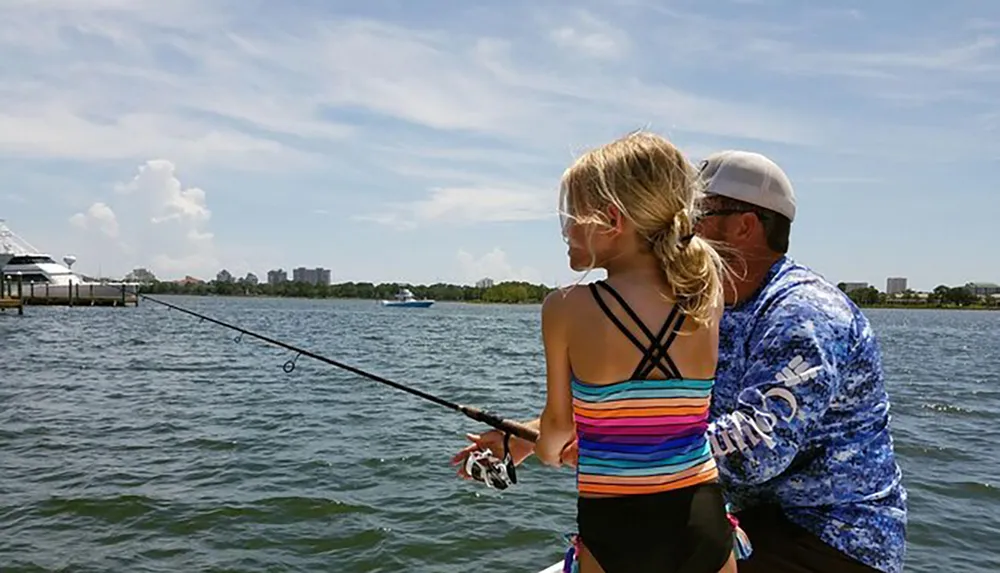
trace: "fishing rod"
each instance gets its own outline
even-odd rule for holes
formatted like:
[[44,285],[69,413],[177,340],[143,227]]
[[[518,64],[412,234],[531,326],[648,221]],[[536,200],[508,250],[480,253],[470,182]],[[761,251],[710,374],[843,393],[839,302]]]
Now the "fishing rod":
[[297,359],[301,356],[306,356],[405,392],[463,414],[468,417],[504,432],[504,455],[502,460],[495,457],[487,451],[474,452],[468,457],[466,465],[467,473],[474,478],[498,489],[504,489],[516,481],[514,466],[509,453],[509,439],[511,435],[533,442],[538,441],[538,431],[523,424],[503,418],[494,412],[453,402],[299,347],[150,296],[136,292],[136,296],[163,306],[238,332],[235,342],[240,342],[244,335],[249,336],[296,353],[296,357],[287,361],[283,366],[283,370],[287,373],[294,371]]
[[526,440],[534,442],[538,439],[538,431],[514,421],[505,419],[490,411],[453,402],[338,361],[316,353],[264,335],[144,294],[137,293],[141,298],[238,332],[240,336],[236,339],[237,343],[243,335],[249,336],[299,354],[284,364],[283,369],[286,373],[291,373],[299,356],[306,356],[411,394],[439,405],[461,413],[472,419]]

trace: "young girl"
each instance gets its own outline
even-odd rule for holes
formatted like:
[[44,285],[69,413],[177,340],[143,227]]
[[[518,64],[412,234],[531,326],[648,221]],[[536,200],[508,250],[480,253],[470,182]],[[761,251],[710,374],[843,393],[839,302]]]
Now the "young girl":
[[535,451],[543,463],[558,467],[561,451],[577,439],[579,562],[581,572],[631,573],[656,572],[712,573],[736,571],[732,533],[706,433],[710,397],[717,361],[718,325],[722,310],[722,259],[710,245],[693,234],[693,216],[699,192],[697,172],[671,143],[655,135],[639,131],[586,154],[567,170],[562,179],[563,231],[569,245],[570,266],[576,271],[605,268],[608,280],[550,295],[543,304],[542,325],[547,367],[547,395]]

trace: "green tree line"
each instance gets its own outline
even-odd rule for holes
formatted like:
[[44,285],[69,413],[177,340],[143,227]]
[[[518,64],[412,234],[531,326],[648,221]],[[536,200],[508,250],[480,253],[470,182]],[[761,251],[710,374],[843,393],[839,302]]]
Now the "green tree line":
[[[853,290],[846,294],[859,306],[867,307],[878,306],[908,306],[945,308],[950,307],[966,308],[971,307],[994,307],[998,303],[989,296],[982,300],[963,286],[953,287],[946,285],[939,285],[922,300],[911,289],[905,292],[897,299],[891,298],[885,293],[872,286]],[[837,286],[842,290],[846,290],[846,283],[841,283]]]
[[213,281],[188,283],[158,280],[148,271],[138,269],[125,278],[141,282],[140,292],[148,294],[169,294],[235,296],[270,296],[277,297],[365,299],[375,300],[392,299],[401,288],[407,288],[419,299],[432,299],[436,301],[451,301],[519,304],[541,303],[552,288],[548,286],[517,281],[500,282],[488,287],[481,287],[440,283],[429,285],[414,285],[406,283],[391,283],[349,282],[327,285],[291,281],[273,285],[260,283],[253,274],[237,279],[224,271]]

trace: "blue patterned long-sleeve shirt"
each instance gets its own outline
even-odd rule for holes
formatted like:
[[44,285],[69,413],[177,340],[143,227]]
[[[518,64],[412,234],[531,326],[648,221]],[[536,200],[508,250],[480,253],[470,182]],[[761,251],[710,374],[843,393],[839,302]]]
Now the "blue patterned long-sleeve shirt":
[[902,570],[906,523],[906,498],[889,431],[889,400],[885,389],[879,348],[868,320],[845,294],[812,271],[785,256],[773,266],[755,296],[725,311],[720,331],[720,355],[711,411],[710,437],[728,499],[736,511],[762,504],[778,504],[789,519],[849,556],[885,573],[898,573]]

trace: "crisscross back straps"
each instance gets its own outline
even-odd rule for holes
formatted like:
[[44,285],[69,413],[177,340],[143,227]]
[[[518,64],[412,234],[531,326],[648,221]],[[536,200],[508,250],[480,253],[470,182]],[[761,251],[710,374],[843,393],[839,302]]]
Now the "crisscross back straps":
[[[668,350],[678,334],[685,317],[680,311],[679,306],[675,304],[660,330],[655,336],[619,293],[604,281],[598,281],[589,285],[590,290],[600,308],[613,324],[643,353],[643,357],[633,372],[631,379],[645,379],[655,370],[659,369],[667,378],[681,378],[680,372],[668,354]],[[609,292],[631,319],[649,340],[649,344],[643,344],[621,321],[611,310],[598,290],[598,286]]]

